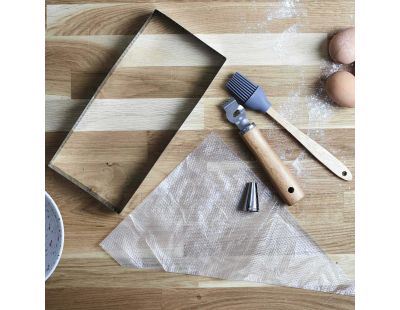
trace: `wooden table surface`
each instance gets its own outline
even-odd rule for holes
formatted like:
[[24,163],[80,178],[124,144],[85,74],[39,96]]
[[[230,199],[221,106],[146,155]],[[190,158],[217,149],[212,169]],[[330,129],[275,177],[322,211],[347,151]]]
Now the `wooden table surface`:
[[[247,39],[259,40],[265,38],[262,34],[270,33],[276,42],[272,48],[284,55],[273,63],[265,62],[262,53],[249,61],[232,57],[211,85],[199,107],[203,110],[212,112],[223,96],[217,83],[230,72],[240,70],[272,87],[271,102],[302,130],[310,130],[316,140],[327,147],[348,165],[354,176],[354,110],[307,104],[315,100],[316,90],[315,85],[325,69],[320,60],[326,59],[326,35],[353,24],[354,1],[225,1],[181,2],[161,1],[157,2],[139,1],[107,1],[49,0],[46,5],[46,166],[55,153],[98,85],[153,9],[157,8],[176,20],[189,30],[200,35],[211,45],[229,39],[234,43]],[[274,287],[255,283],[227,281],[204,277],[122,268],[97,245],[159,182],[204,136],[207,130],[216,130],[249,164],[255,162],[239,144],[236,132],[221,120],[221,114],[208,113],[210,117],[209,123],[198,128],[185,126],[174,138],[123,212],[119,215],[107,209],[81,189],[50,169],[46,168],[46,189],[58,204],[64,219],[65,231],[64,251],[59,265],[52,277],[46,283],[46,308],[51,309],[174,309],[194,307],[237,309],[261,308],[282,309],[354,309],[354,298],[281,287]],[[298,175],[306,190],[307,197],[301,203],[290,209],[301,225],[310,235],[350,276],[354,277],[354,181],[349,183],[336,179],[306,153],[281,129],[261,116],[250,113],[253,120],[262,127],[274,147]],[[316,51],[300,58],[278,50],[285,48],[288,41],[305,40],[306,44],[321,45],[311,49]],[[289,104],[299,106],[294,117],[288,111]],[[296,163],[300,158],[301,171],[296,170]],[[318,121],[310,119],[310,115],[317,117]],[[272,53],[266,53],[266,60]]]

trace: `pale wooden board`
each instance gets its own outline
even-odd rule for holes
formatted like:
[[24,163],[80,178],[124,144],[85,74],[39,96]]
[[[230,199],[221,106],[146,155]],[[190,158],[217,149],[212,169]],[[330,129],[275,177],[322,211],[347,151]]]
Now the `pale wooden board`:
[[[306,309],[311,310],[354,309],[354,299],[350,297],[331,296],[327,294],[309,293],[300,290],[277,288],[251,288],[205,288],[199,289],[191,288],[169,289],[149,289],[101,288],[84,288],[50,289],[46,291],[46,309],[84,309],[91,310],[104,309],[106,304],[110,309],[126,309],[132,307],[131,309],[162,309],[167,310],[190,309],[260,309],[293,310]],[[64,300],[62,305],[59,299],[64,299],[66,295],[73,297]]]
[[[256,61],[240,56],[253,63],[243,65],[239,63],[225,66],[207,91],[200,105],[196,106],[178,134],[147,177],[122,213],[118,215],[102,207],[100,203],[51,169],[46,168],[46,189],[58,204],[63,214],[66,231],[65,247],[60,266],[46,284],[46,304],[49,309],[106,309],[113,308],[174,309],[196,307],[233,309],[237,308],[306,309],[354,309],[354,298],[286,288],[268,287],[257,283],[230,281],[153,271],[134,270],[120,267],[98,246],[99,242],[197,145],[210,130],[215,130],[234,151],[260,174],[260,168],[242,144],[235,130],[224,119],[218,107],[227,95],[222,86],[229,74],[237,70],[254,79],[266,89],[275,108],[303,130],[324,128],[324,135],[316,135],[316,140],[333,152],[354,172],[354,110],[333,108],[329,118],[317,123],[309,122],[306,110],[321,75],[321,64],[313,58],[320,52],[320,59],[326,59],[325,39],[332,31],[353,25],[354,2],[345,0],[327,1],[296,1],[298,16],[268,20],[268,15],[274,13],[273,9],[279,8],[280,1],[228,1],[180,2],[162,1],[154,2],[130,0],[123,4],[107,0],[91,0],[82,5],[80,0],[50,0],[47,7],[46,70],[46,116],[47,164],[67,134],[53,131],[68,131],[94,92],[152,10],[158,7],[193,32],[217,43],[218,39],[245,33],[256,38],[269,38],[268,43],[279,49],[289,37],[287,33],[307,34],[309,51],[294,45],[289,52],[301,52],[307,62],[294,65],[295,57],[288,61],[277,58],[269,50],[263,53],[255,49]],[[354,182],[346,183],[334,177],[312,158],[305,153],[299,178],[308,194],[303,202],[289,209],[309,235],[350,275],[354,277]],[[249,112],[249,116],[260,127],[278,153],[284,154],[285,162],[293,169],[292,164],[303,151],[287,134],[264,116]],[[155,160],[175,133],[175,127],[159,136],[156,131],[146,131],[148,138],[147,150]],[[146,35],[182,35],[155,24]],[[129,133],[128,120],[111,132],[114,141]],[[84,141],[87,134],[102,134],[101,129],[89,132],[78,132],[78,141]],[[164,99],[183,98],[167,96],[149,99],[157,105]],[[150,63],[140,68],[148,70],[158,68]],[[295,114],[288,112],[292,104],[296,105]],[[230,46],[221,44],[218,48],[227,50]],[[299,98],[295,102],[288,100],[295,95]],[[124,179],[117,176],[118,183]]]
[[[172,14],[180,21],[189,27],[193,33],[259,33],[272,32],[279,33],[287,29],[289,19],[291,24],[299,24],[299,32],[326,32],[335,31],[339,28],[343,28],[354,22],[354,2],[345,0],[320,2],[310,0],[296,1],[296,14],[292,14],[291,18],[272,18],[279,14],[282,7],[282,1],[254,1],[250,3],[246,1],[211,1],[204,1],[200,2],[190,1],[176,2],[168,0],[164,1],[149,1],[125,0],[122,4],[120,0],[112,1],[86,1],[83,5],[81,0],[53,0],[46,2],[58,4],[47,6],[47,33],[53,35],[87,35],[116,34],[131,34],[133,29],[138,30],[145,19],[145,15],[150,13],[156,8],[168,14]],[[151,31],[156,34],[160,30],[156,28]],[[109,22],[103,23],[106,18]],[[198,20],[207,22],[196,22]],[[64,2],[69,4],[59,4]]]

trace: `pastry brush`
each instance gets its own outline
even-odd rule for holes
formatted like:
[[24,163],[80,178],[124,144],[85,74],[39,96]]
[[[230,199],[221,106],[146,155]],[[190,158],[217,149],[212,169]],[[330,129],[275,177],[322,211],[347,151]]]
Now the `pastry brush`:
[[226,84],[227,89],[248,108],[257,111],[268,114],[270,116],[294,137],[318,160],[336,175],[341,178],[348,181],[352,180],[352,175],[349,169],[340,161],[324,148],[286,120],[273,109],[268,99],[263,90],[260,86],[256,85],[238,72],[236,72]]

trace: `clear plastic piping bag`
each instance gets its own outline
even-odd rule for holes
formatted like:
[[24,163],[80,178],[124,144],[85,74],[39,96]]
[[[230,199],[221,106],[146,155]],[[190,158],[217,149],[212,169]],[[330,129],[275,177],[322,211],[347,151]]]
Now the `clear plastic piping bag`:
[[[264,283],[354,296],[354,283],[323,251],[303,230],[286,208],[275,195],[256,175],[247,164],[237,157],[217,134],[212,133],[163,180],[127,218],[120,223],[100,245],[121,265],[138,268],[160,268],[170,272],[207,276],[230,280],[254,281]],[[240,204],[245,184],[251,181],[257,182],[260,208],[259,213],[251,213],[240,210]]]

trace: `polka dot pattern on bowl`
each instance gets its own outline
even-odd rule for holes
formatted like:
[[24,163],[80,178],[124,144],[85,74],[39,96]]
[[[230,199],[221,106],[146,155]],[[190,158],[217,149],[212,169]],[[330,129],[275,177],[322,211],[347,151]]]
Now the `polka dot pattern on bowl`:
[[55,203],[50,196],[46,192],[45,201],[45,275],[46,281],[51,274],[52,274],[56,267],[60,259],[63,247],[64,231],[61,215]]

